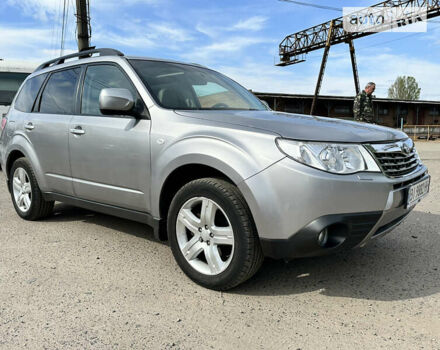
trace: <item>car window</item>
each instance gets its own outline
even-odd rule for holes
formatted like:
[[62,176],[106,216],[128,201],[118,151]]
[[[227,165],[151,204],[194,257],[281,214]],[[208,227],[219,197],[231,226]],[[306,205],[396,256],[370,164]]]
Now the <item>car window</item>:
[[57,114],[74,114],[75,110],[75,92],[81,69],[79,68],[75,68],[52,73],[46,85],[42,94],[39,111],[42,113]]
[[103,115],[100,110],[99,105],[99,96],[102,89],[109,88],[124,88],[129,90],[132,94],[135,100],[135,104],[134,109],[139,115],[143,114],[144,106],[135,88],[123,72],[117,67],[113,65],[93,65],[88,67],[85,75],[84,82],[81,106],[81,113],[88,115]]
[[38,94],[40,88],[46,78],[46,74],[42,74],[31,78],[26,81],[17,98],[15,102],[15,108],[20,111],[25,112],[31,112],[36,98]]
[[157,103],[164,108],[173,109],[196,110],[266,110],[266,107],[250,92],[236,82],[217,72],[201,67],[191,65],[158,61],[152,61],[137,59],[132,59],[130,62],[146,86]]
[[233,93],[227,89],[216,83],[212,82],[208,82],[204,85],[192,85],[200,104],[200,107],[203,109],[216,108],[213,106],[217,106],[218,108],[225,107],[225,101],[228,101],[228,106],[233,106],[240,109],[246,109],[248,105],[244,100],[237,95]]

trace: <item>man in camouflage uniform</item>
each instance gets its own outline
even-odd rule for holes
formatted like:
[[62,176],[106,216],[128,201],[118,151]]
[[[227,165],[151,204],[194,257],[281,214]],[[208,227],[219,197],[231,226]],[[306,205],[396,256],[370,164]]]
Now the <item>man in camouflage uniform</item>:
[[375,82],[369,82],[366,86],[364,90],[355,97],[353,109],[354,116],[354,120],[356,121],[372,123],[374,115],[372,101],[372,94],[375,89]]

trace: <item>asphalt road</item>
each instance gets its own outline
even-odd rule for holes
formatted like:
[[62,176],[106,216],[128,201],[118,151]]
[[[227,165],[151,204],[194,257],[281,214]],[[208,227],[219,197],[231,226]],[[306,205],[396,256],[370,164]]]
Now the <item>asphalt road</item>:
[[178,268],[167,245],[154,241],[151,230],[140,224],[59,204],[51,218],[38,222],[23,222],[14,212],[5,183],[4,173],[0,173],[0,349],[125,349],[129,348],[144,349],[355,349],[440,349],[440,143],[422,143],[417,146],[432,175],[431,193],[397,229],[382,239],[364,248],[333,256],[296,260],[289,263],[267,260],[255,278],[227,293],[214,292],[194,285]]

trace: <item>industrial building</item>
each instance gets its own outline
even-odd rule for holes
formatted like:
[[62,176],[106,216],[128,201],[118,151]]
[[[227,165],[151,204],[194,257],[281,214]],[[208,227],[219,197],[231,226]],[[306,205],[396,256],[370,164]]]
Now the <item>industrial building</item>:
[[[404,125],[428,125],[435,126],[440,125],[440,101],[430,101],[418,100],[414,101],[398,100],[383,98],[374,98],[373,103],[375,115],[374,121],[378,124],[396,128],[400,127],[402,117]],[[310,114],[311,107],[313,99],[313,95],[298,94],[285,94],[273,93],[253,92],[261,99],[266,101],[273,110],[293,113]],[[317,101],[314,115],[353,120],[353,106],[354,96],[329,96],[321,95]]]

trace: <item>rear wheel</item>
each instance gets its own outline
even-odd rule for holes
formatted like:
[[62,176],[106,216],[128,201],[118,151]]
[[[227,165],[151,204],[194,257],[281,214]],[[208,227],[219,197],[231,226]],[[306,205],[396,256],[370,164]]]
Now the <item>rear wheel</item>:
[[223,180],[214,178],[205,178],[192,181],[180,189],[172,201],[168,217],[168,230],[170,243],[175,259],[184,272],[197,283],[205,287],[218,290],[224,290],[229,289],[243,282],[252,276],[262,264],[263,257],[256,231],[248,208],[239,190],[233,185]]
[[29,220],[36,220],[48,216],[52,211],[54,205],[54,201],[45,201],[40,190],[32,167],[26,158],[19,158],[13,163],[9,177],[9,183],[12,201],[18,215],[24,219]]

